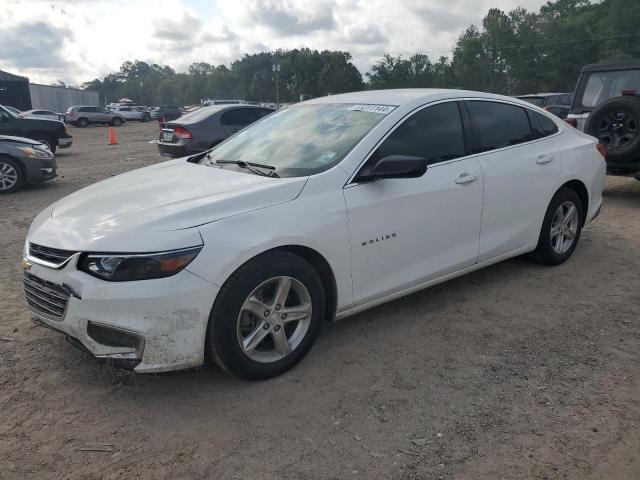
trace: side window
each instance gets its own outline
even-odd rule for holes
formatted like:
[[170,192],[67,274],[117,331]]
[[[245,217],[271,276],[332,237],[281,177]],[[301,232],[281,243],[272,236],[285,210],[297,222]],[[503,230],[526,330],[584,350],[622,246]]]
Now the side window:
[[80,112],[90,112],[90,108],[88,107],[82,107],[77,110]]
[[479,153],[527,142],[533,139],[530,123],[524,108],[508,104],[485,101],[468,101],[468,108],[474,133],[476,139],[474,153]]
[[533,129],[534,137],[535,139],[541,138],[552,135],[558,132],[558,128],[556,124],[550,119],[544,115],[528,110],[527,112],[531,121],[531,125]]
[[234,109],[236,110],[231,110],[223,114],[221,121],[223,125],[227,126],[228,125],[238,126],[239,125],[248,125],[258,119],[253,109]]
[[457,102],[447,102],[422,109],[403,122],[380,146],[373,156],[377,160],[392,155],[418,156],[427,159],[429,164],[432,164],[457,158],[466,155],[463,126]]
[[568,95],[560,95],[559,98],[558,104],[563,105],[570,105],[571,101],[571,97]]
[[124,108],[120,108],[120,111],[127,111],[127,112],[131,111],[131,108],[127,107],[122,107]]

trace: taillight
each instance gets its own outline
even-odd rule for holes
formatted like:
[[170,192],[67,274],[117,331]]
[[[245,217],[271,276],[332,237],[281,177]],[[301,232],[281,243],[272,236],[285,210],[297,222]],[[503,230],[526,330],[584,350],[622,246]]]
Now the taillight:
[[572,126],[572,127],[577,128],[577,119],[573,118],[568,118],[564,120],[567,122],[565,123],[567,123]]
[[551,108],[548,106],[543,108],[545,111],[551,112]]
[[177,127],[174,129],[174,133],[178,138],[185,139],[192,139],[192,135],[191,132],[186,129],[182,127]]
[[634,96],[637,94],[637,90],[633,89],[626,89],[621,91],[622,96]]
[[603,158],[606,160],[607,153],[605,145],[601,144],[603,143],[598,143],[596,146],[596,148]]

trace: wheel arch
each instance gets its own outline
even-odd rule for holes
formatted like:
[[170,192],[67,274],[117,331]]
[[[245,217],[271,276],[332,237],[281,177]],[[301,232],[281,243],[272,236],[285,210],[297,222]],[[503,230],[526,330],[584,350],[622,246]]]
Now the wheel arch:
[[18,166],[21,170],[21,172],[23,175],[23,181],[25,181],[26,183],[27,177],[27,171],[26,166],[22,160],[18,157],[5,153],[0,153],[0,158],[4,158],[12,160],[16,162]]
[[572,180],[568,181],[561,185],[558,191],[562,188],[568,188],[574,190],[580,198],[582,204],[583,214],[583,225],[586,220],[588,214],[589,208],[589,194],[587,189],[585,185],[582,181],[577,179]]
[[338,293],[337,284],[334,271],[330,264],[322,254],[311,247],[298,244],[283,244],[283,245],[272,247],[254,254],[247,258],[240,264],[226,275],[222,285],[232,277],[235,272],[242,268],[248,263],[262,256],[273,252],[284,251],[297,255],[309,262],[319,276],[324,286],[326,299],[326,307],[325,320],[332,320],[335,316],[337,308],[338,298]]

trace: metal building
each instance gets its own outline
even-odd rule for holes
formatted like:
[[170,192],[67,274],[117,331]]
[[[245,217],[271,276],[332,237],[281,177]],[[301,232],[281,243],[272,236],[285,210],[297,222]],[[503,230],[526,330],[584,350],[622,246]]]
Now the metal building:
[[29,84],[29,89],[31,98],[32,108],[37,109],[50,110],[56,112],[64,112],[71,106],[78,105],[97,106],[101,105],[100,93],[98,92],[55,86],[51,86],[36,84]]
[[0,70],[0,105],[8,105],[23,111],[31,109],[31,102],[30,98],[28,78],[15,75]]

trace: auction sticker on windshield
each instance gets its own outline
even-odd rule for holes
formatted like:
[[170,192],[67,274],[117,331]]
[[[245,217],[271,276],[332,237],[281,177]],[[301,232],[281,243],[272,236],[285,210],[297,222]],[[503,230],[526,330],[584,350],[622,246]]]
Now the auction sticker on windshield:
[[373,113],[388,114],[398,107],[394,106],[386,105],[364,104],[359,104],[357,105],[353,105],[348,109],[351,110],[360,111]]

